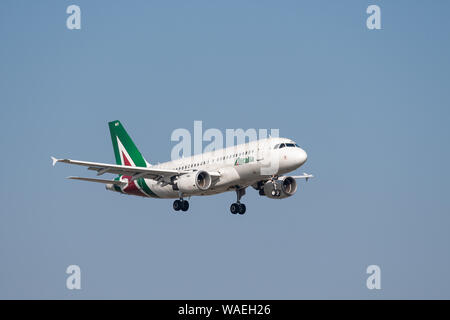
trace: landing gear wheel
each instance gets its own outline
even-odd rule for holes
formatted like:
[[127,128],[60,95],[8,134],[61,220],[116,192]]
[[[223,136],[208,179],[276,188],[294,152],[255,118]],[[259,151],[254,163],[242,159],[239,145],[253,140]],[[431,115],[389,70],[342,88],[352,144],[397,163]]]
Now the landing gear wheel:
[[240,207],[238,203],[233,203],[230,207],[230,212],[233,214],[235,214],[239,212],[240,211]]
[[189,202],[187,200],[183,200],[181,203],[181,210],[183,211],[187,211],[189,208]]
[[180,211],[178,210],[182,209],[182,202],[179,200],[175,200],[173,203],[173,209],[176,211]]
[[240,200],[243,195],[245,195],[245,186],[244,188],[237,186],[236,185],[236,190],[237,202],[233,203],[230,208],[230,210],[232,214],[236,214],[238,213],[242,215],[243,214],[246,212],[246,207],[244,204],[240,203]]
[[241,215],[245,214],[246,210],[246,208],[245,204],[240,203],[239,206],[239,214]]
[[271,192],[272,196],[280,197],[279,196],[281,195],[281,191],[279,190],[272,190]]

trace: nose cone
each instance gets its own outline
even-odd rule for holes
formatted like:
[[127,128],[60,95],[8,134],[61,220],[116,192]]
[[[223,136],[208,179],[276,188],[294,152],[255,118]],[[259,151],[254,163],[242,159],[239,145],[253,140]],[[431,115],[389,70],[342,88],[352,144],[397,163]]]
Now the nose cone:
[[297,148],[296,153],[296,161],[298,166],[300,166],[304,164],[307,160],[307,154],[303,149],[299,148]]

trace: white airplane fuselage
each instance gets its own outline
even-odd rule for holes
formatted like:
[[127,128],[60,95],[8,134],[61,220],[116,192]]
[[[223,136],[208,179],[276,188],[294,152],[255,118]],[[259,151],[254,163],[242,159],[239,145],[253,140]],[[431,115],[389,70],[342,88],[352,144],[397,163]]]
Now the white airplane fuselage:
[[[261,196],[266,196],[273,199],[281,199],[289,197],[295,194],[297,190],[297,184],[296,179],[303,179],[307,180],[313,176],[305,173],[299,176],[284,175],[302,166],[307,160],[307,153],[293,141],[285,138],[272,138],[262,139],[188,157],[185,157],[160,164],[152,165],[146,161],[120,122],[117,120],[108,122],[116,164],[66,159],[59,159],[51,157],[53,166],[58,162],[86,167],[97,172],[97,177],[67,177],[70,179],[104,184],[107,190],[129,195],[153,198],[175,198],[172,208],[176,211],[187,211],[189,207],[189,201],[183,198],[194,196],[205,196],[234,190],[236,194],[236,202],[229,207],[232,214],[238,213],[242,215],[246,212],[246,206],[239,201],[246,192],[246,187],[251,186],[257,190]],[[104,174],[113,174],[117,175],[113,180],[99,178]]]
[[[306,152],[298,146],[274,149],[274,146],[281,144],[296,144],[292,140],[285,138],[268,138],[209,152],[154,165],[152,167],[160,169],[193,170],[193,172],[188,174],[194,174],[198,171],[203,170],[210,172],[215,171],[219,173],[220,177],[213,181],[211,187],[207,190],[196,190],[188,192],[183,192],[183,196],[197,196],[210,195],[224,192],[234,190],[238,187],[243,188],[254,184],[262,180],[288,173],[298,168],[306,162],[307,158]],[[180,191],[174,190],[173,186],[164,181],[156,181],[152,179],[145,179],[145,181],[152,191],[160,198],[180,198]]]

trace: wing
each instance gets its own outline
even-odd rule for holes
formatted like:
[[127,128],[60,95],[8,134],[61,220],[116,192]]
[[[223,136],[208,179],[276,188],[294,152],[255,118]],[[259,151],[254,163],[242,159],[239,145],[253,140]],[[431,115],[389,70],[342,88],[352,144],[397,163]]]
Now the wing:
[[314,176],[310,174],[304,173],[302,174],[304,175],[296,176],[291,176],[292,178],[297,179],[305,179],[307,182],[309,178],[313,178]]
[[[144,178],[153,179],[159,181],[164,181],[167,183],[172,183],[171,178],[177,176],[191,172],[191,171],[167,169],[160,169],[149,167],[139,167],[119,165],[102,163],[82,161],[67,159],[59,159],[51,157],[53,166],[58,162],[66,163],[75,165],[84,166],[89,170],[97,171],[97,175],[99,176],[105,173],[109,173],[123,175],[132,176],[131,180],[135,180],[140,178]],[[217,172],[207,172],[213,177],[218,177],[221,175]]]
[[159,180],[162,178],[165,180],[170,180],[170,177],[175,176],[181,174],[187,173],[187,171],[181,171],[169,169],[159,169],[148,167],[139,167],[119,165],[102,163],[83,161],[74,160],[68,159],[57,159],[52,156],[52,161],[54,166],[58,162],[88,167],[87,168],[88,170],[92,170],[97,171],[98,176],[103,174],[108,173],[131,176],[133,181],[140,178],[147,178]]

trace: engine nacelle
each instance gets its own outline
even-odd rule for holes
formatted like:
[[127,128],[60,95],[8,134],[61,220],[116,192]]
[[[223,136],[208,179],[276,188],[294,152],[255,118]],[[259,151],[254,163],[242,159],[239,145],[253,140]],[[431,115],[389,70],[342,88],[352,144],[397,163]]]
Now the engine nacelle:
[[179,177],[176,182],[176,185],[179,191],[183,193],[192,193],[204,191],[209,189],[212,183],[212,179],[209,173],[205,171],[201,170],[194,173],[185,174]]
[[281,177],[277,180],[271,181],[270,180],[265,183],[262,190],[264,192],[259,192],[262,193],[266,196],[273,199],[280,199],[289,197],[293,195],[297,190],[297,184],[295,179],[291,177],[287,176],[288,177]]

